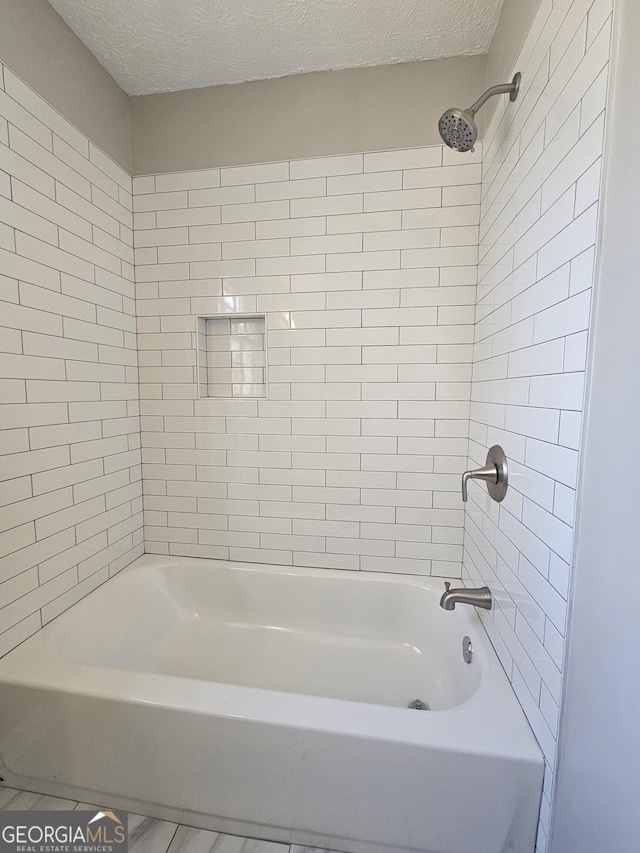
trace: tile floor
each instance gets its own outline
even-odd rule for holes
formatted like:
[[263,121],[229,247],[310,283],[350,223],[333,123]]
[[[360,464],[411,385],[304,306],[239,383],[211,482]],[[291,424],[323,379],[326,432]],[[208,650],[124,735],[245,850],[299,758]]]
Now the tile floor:
[[[321,849],[252,839],[209,831],[129,813],[129,853],[340,853]],[[94,805],[0,786],[0,810],[59,810],[96,809]]]

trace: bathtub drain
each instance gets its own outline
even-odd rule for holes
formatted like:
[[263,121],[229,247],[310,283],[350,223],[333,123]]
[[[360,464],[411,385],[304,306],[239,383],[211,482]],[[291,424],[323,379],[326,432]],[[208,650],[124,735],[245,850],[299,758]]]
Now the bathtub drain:
[[419,699],[411,701],[408,705],[408,709],[425,710],[430,710],[428,704]]

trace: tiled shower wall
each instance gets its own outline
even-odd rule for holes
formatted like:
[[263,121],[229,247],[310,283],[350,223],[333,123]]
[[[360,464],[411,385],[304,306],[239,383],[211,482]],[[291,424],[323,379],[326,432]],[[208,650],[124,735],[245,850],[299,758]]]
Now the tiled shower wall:
[[[481,150],[462,159],[440,145],[428,148],[344,156],[134,178],[136,281],[140,367],[146,549],[152,552],[313,566],[461,576],[463,517],[459,485],[468,454],[468,426],[480,200]],[[198,398],[197,318],[229,315],[266,318],[266,397],[243,397],[243,371],[225,372],[221,381],[234,383],[234,398]],[[246,394],[262,393],[246,384]]]
[[466,518],[464,578],[471,583],[488,583],[496,597],[496,608],[482,618],[543,750],[547,763],[538,851],[546,849],[554,771],[571,561],[601,170],[611,28],[612,0],[543,0],[516,67],[524,78],[523,97],[506,111],[502,103],[485,140],[479,274],[470,431],[471,464],[483,465],[489,445],[501,443],[510,461],[510,489],[503,505],[491,504],[482,488],[472,485]]
[[142,553],[142,520],[130,178],[13,74],[0,64],[0,375],[0,654],[5,653]]

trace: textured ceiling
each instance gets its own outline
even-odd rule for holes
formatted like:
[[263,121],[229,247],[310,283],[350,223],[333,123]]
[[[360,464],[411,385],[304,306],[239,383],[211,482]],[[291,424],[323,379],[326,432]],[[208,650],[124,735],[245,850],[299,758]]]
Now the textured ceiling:
[[277,77],[312,71],[396,63],[487,52],[504,0],[80,0],[50,0],[51,4],[128,94],[144,94]]

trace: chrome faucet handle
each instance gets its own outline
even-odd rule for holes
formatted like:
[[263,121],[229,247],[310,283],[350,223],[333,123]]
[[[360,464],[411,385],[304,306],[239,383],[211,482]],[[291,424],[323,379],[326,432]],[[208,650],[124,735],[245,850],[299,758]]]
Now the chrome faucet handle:
[[448,592],[451,586],[451,583],[447,581],[444,582],[445,587],[445,591]]
[[462,476],[462,502],[468,502],[468,482],[472,479],[482,480],[487,483],[487,487],[491,497],[498,502],[502,501],[506,493],[508,480],[507,460],[501,447],[494,445],[488,452],[485,466],[481,468],[464,472]]
[[462,500],[467,503],[468,497],[467,489],[469,479],[475,479],[482,480],[489,483],[496,484],[498,481],[498,470],[496,464],[489,464],[481,468],[464,472],[462,479]]

